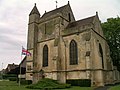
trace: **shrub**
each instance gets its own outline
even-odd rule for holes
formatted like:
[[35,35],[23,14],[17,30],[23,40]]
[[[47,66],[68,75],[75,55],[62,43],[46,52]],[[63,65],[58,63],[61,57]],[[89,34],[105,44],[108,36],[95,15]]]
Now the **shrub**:
[[43,79],[39,81],[38,82],[38,83],[27,86],[27,88],[34,89],[61,89],[68,88],[72,85],[68,84],[64,84],[58,83],[58,81],[50,79],[45,78],[47,79]]
[[32,80],[28,80],[22,79],[20,81],[21,85],[28,85],[32,84]]
[[66,81],[68,82],[67,83],[72,85],[73,86],[77,86],[86,87],[90,87],[91,85],[91,80],[89,79],[70,79]]
[[17,78],[17,75],[13,74],[4,74],[3,77],[3,79],[7,79],[12,80],[9,78]]

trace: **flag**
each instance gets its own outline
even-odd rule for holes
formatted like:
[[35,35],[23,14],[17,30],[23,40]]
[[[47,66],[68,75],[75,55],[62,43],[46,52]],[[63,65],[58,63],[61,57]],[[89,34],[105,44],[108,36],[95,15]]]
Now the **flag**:
[[31,55],[31,53],[23,47],[22,48],[22,55],[32,56]]

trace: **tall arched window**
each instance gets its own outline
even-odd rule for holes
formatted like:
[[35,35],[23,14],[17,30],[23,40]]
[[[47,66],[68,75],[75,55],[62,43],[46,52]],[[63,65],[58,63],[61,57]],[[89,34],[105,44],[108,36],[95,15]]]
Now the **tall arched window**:
[[70,49],[69,47],[70,52],[69,50],[70,54],[69,52],[70,60],[70,65],[73,65],[78,64],[78,57],[77,46],[77,42],[76,44],[75,40],[72,40],[70,43]]
[[104,68],[104,64],[103,57],[103,52],[101,44],[99,44],[99,50],[102,61],[102,68]]
[[49,66],[48,65],[48,46],[46,44],[43,48],[43,67]]

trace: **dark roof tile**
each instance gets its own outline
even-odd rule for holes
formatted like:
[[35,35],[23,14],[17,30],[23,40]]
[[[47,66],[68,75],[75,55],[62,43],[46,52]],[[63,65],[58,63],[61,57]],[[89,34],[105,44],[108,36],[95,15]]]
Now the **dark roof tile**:
[[95,16],[91,16],[93,17],[90,17],[76,21],[69,24],[68,25],[66,28],[70,28],[78,26],[80,26],[90,23],[92,23]]
[[46,18],[50,16],[58,13],[62,13],[63,10],[67,8],[68,5],[69,7],[69,4],[65,5],[61,7],[60,7],[48,12],[45,12],[41,18]]

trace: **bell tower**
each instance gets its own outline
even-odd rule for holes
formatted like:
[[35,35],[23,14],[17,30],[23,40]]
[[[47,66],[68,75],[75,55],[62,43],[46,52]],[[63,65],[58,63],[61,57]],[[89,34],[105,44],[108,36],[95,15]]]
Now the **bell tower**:
[[[37,46],[36,48],[37,44],[37,36],[38,38],[37,34],[38,30],[38,25],[40,17],[40,14],[37,8],[36,3],[35,4],[32,10],[29,15],[28,31],[27,46],[28,51],[31,52],[32,55],[31,56],[27,56],[26,69],[26,80],[33,80],[33,73],[32,72],[34,71],[34,67],[36,60],[36,56],[35,56],[37,52],[36,53]],[[28,67],[31,67],[31,69],[28,69]]]

